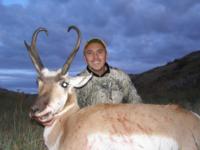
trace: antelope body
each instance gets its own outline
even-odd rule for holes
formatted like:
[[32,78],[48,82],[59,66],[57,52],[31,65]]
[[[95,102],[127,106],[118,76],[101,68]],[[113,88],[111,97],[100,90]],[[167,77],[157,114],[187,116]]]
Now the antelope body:
[[71,77],[66,74],[72,60],[80,45],[80,31],[75,26],[71,26],[68,30],[73,29],[78,32],[78,39],[75,47],[69,58],[64,65],[63,68],[57,71],[50,71],[44,67],[37,52],[35,44],[37,34],[41,31],[47,32],[47,30],[43,28],[39,28],[33,35],[31,47],[25,42],[33,63],[39,75],[38,78],[38,96],[33,106],[31,107],[30,116],[45,125],[44,134],[44,138],[45,144],[49,150],[200,150],[200,118],[199,116],[176,105],[161,105],[139,104],[101,104],[80,109],[77,102],[76,93],[74,88],[79,88],[85,85],[92,77],[92,75]]

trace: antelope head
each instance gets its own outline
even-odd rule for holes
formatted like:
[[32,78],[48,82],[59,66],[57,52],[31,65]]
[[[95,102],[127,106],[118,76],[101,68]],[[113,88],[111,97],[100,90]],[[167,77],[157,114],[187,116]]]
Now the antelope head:
[[30,117],[35,119],[43,124],[50,124],[54,117],[59,115],[66,111],[66,109],[67,109],[72,106],[72,104],[68,104],[69,100],[68,101],[69,96],[72,92],[73,87],[80,87],[87,83],[87,81],[91,78],[91,74],[90,76],[80,76],[72,77],[68,76],[67,72],[73,59],[75,56],[80,46],[81,38],[81,34],[78,28],[74,26],[70,26],[68,29],[69,32],[72,29],[76,31],[78,35],[77,41],[75,46],[68,58],[61,69],[59,69],[56,71],[50,71],[46,68],[44,66],[41,60],[36,47],[36,42],[39,32],[45,32],[47,36],[49,34],[48,33],[47,29],[43,28],[39,28],[33,33],[31,45],[28,45],[26,41],[24,41],[26,47],[29,53],[29,55],[33,63],[38,74],[37,82],[38,84],[38,95],[34,104],[31,108],[30,113]]

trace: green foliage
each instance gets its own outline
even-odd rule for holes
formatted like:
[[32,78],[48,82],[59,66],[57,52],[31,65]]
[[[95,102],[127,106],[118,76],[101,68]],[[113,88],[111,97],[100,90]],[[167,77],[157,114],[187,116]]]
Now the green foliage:
[[30,99],[30,97],[22,93],[21,94],[11,93],[0,93],[0,146],[0,150],[41,150],[45,149],[45,147],[43,141],[42,132],[43,134],[43,127],[42,127],[33,121],[31,121],[28,115],[29,104],[28,99]]

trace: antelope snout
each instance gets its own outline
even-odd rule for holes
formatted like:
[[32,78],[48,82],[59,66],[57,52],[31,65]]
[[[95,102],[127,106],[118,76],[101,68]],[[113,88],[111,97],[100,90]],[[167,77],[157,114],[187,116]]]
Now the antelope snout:
[[36,115],[35,114],[40,112],[39,108],[38,107],[34,105],[35,106],[33,106],[30,108],[29,117],[32,118]]
[[39,112],[40,111],[38,107],[36,106],[32,106],[31,108],[31,112],[34,114]]

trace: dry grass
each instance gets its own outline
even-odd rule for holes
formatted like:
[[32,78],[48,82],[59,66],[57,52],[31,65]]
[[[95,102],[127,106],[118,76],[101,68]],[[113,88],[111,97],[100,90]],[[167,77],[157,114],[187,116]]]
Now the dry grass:
[[7,94],[1,94],[0,97],[0,128],[0,150],[41,150],[45,149],[43,142],[43,138],[42,135],[43,131],[43,127],[42,127],[33,121],[30,120],[28,116],[28,105],[27,100],[28,102],[28,97],[23,94],[16,94],[11,93]]

